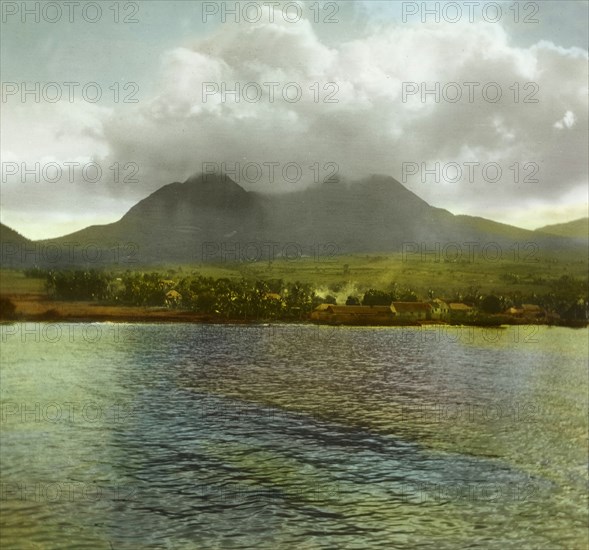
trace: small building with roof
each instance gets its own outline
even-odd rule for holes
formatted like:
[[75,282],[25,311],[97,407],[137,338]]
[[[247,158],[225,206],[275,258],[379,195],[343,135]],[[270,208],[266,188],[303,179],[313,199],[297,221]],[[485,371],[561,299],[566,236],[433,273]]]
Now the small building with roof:
[[406,302],[394,301],[392,304],[397,312],[397,319],[404,321],[410,321],[427,320],[431,318],[431,305],[425,302]]
[[332,324],[368,325],[375,324],[389,324],[397,318],[397,312],[393,306],[341,306],[330,304],[320,304],[311,314],[311,320]]
[[471,318],[474,312],[474,308],[466,304],[462,303],[449,303],[448,306],[451,320],[456,321],[467,320]]
[[438,298],[430,301],[429,304],[431,309],[430,314],[432,320],[445,320],[449,318],[449,314],[450,310],[448,304],[444,301]]
[[182,296],[178,291],[174,290],[169,290],[165,295],[166,301],[166,305],[170,306],[174,306],[179,304],[182,300]]

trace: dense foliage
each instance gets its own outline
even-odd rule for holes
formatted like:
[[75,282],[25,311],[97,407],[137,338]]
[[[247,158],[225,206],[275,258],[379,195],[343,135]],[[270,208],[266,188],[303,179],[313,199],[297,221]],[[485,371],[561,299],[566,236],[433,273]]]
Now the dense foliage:
[[15,304],[9,299],[4,297],[0,297],[0,319],[11,319],[15,318],[15,314],[16,308]]
[[[132,272],[116,273],[98,270],[52,270],[28,274],[36,277],[44,275],[49,293],[56,299],[100,301],[114,304],[174,308],[233,319],[304,319],[320,303],[335,303],[335,297],[325,292],[319,292],[310,284],[298,282],[286,282],[281,279],[260,280],[205,277],[195,272],[190,274],[174,272]],[[447,301],[467,303],[486,315],[504,312],[507,308],[525,303],[537,304],[548,312],[556,314],[566,320],[585,320],[587,316],[587,289],[583,281],[565,275],[551,283],[549,292],[540,294],[532,293],[524,294],[520,291],[500,294],[482,294],[478,287],[470,287],[462,291],[439,297]],[[362,293],[345,297],[339,303],[371,305],[387,305],[394,301],[414,301],[434,298],[433,292],[429,291],[427,296],[420,296],[412,288],[400,288],[393,282],[387,291],[371,288]],[[338,291],[334,284],[333,292]]]
[[257,319],[290,318],[303,318],[322,301],[313,291],[310,285],[297,282],[285,284],[282,280],[266,281],[233,280],[226,278],[213,278],[194,275],[171,279],[169,274],[155,272],[145,273],[128,271],[119,276],[103,271],[90,270],[86,271],[51,271],[46,274],[47,289],[56,299],[73,300],[97,300],[126,305],[179,308],[200,313],[220,315],[229,318],[253,318]]

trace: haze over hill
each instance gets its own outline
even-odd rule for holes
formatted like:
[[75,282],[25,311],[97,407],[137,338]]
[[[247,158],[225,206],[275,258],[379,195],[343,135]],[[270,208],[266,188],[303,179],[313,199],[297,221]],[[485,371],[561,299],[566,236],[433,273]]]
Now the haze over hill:
[[[248,164],[278,163],[274,183],[263,177],[247,182],[249,191],[307,186],[312,174],[325,174],[325,162],[334,163],[338,172],[356,180],[372,173],[391,174],[429,203],[462,214],[473,214],[532,229],[540,223],[557,223],[587,215],[588,120],[587,79],[586,2],[541,2],[542,24],[516,24],[511,10],[521,3],[501,2],[503,14],[493,25],[481,19],[471,21],[465,8],[456,23],[422,24],[419,14],[403,19],[403,8],[425,3],[349,0],[329,5],[338,11],[338,24],[321,24],[311,2],[300,2],[304,16],[295,24],[284,19],[279,7],[271,22],[264,16],[257,23],[219,24],[224,3],[213,2],[216,15],[205,25],[195,20],[199,2],[176,2],[172,11],[166,3],[146,2],[141,14],[142,28],[148,37],[148,56],[144,37],[136,41],[117,24],[110,33],[101,25],[68,25],[68,32],[49,38],[53,24],[43,25],[43,32],[23,33],[20,17],[14,13],[2,24],[4,81],[17,83],[20,90],[7,92],[2,108],[2,156],[6,176],[2,186],[2,221],[36,239],[59,236],[91,225],[108,223],[165,183],[184,180],[208,163],[242,170]],[[63,84],[59,101],[21,102],[23,66],[37,82],[95,81],[98,63],[104,82],[117,83],[123,74],[132,74],[137,94],[128,89],[130,103],[105,90],[97,104],[84,101],[79,87],[72,102]],[[34,174],[37,161],[42,172],[49,159],[60,164],[61,180]],[[290,162],[299,165],[305,174],[294,182],[283,181],[282,171]],[[103,178],[93,182],[94,169],[86,177],[83,167],[90,159],[100,166]],[[68,58],[59,68],[38,54],[48,48],[53,59]],[[287,82],[301,88],[301,99],[292,100]],[[487,97],[485,82],[497,88],[498,98]],[[70,173],[67,163],[79,160]],[[268,17],[274,7],[262,8]]]
[[23,244],[33,242],[28,239],[13,229],[1,223],[0,224],[0,242],[5,243]]
[[[123,258],[132,258],[137,264],[196,263],[203,261],[226,261],[341,254],[409,252],[419,258],[422,250],[429,251],[430,258],[439,245],[441,258],[454,256],[456,243],[468,251],[464,243],[472,243],[473,250],[479,251],[490,243],[489,256],[494,257],[498,245],[506,255],[514,244],[534,243],[540,251],[571,249],[578,245],[568,239],[534,232],[476,217],[457,215],[431,206],[391,177],[373,176],[359,181],[326,183],[284,195],[267,195],[246,191],[225,175],[200,175],[164,186],[135,205],[118,222],[89,228],[49,241],[35,241],[41,246],[54,246],[69,250],[92,248],[83,259],[79,254],[62,255],[58,263],[101,263],[88,258],[100,257],[104,263],[116,263]],[[2,242],[22,243],[10,229],[3,227]],[[14,263],[18,258],[13,254],[4,262]],[[45,263],[39,254],[34,263]],[[99,255],[97,249],[109,251]],[[34,262],[30,254],[26,263]]]
[[565,237],[587,240],[589,237],[589,218],[580,218],[582,219],[574,220],[569,222],[544,226],[536,229],[537,232]]

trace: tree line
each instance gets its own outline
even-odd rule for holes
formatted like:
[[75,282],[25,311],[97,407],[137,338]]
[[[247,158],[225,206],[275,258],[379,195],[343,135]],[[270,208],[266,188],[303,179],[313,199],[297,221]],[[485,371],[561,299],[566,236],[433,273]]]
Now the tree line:
[[[231,318],[258,319],[303,319],[321,303],[337,303],[333,295],[318,294],[312,284],[300,282],[286,282],[281,279],[258,280],[205,277],[197,273],[181,274],[174,272],[132,272],[117,273],[100,270],[53,270],[45,271],[35,268],[24,273],[30,277],[45,277],[47,292],[56,299],[67,300],[99,301],[114,304],[153,307],[168,307]],[[475,286],[442,298],[450,302],[463,302],[486,314],[500,313],[510,307],[528,303],[536,304],[549,312],[557,313],[563,319],[586,320],[589,300],[585,282],[566,275],[552,282],[549,292],[524,294],[517,292],[484,294]],[[347,296],[346,305],[388,305],[394,301],[417,301],[436,297],[430,289],[424,297],[411,288],[400,288],[393,283],[388,291],[371,288],[357,295]]]

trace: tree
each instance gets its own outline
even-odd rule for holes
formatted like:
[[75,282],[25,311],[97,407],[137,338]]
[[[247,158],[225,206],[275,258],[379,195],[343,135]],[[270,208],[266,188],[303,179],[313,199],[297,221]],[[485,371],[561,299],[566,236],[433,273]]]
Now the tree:
[[16,307],[14,303],[9,299],[1,296],[0,301],[0,319],[13,319],[15,316]]
[[312,288],[309,284],[304,284],[297,281],[295,283],[291,283],[287,286],[285,299],[287,310],[290,310],[294,316],[301,316],[311,312],[313,308],[313,301],[315,294]]
[[212,292],[205,292],[198,295],[196,301],[196,306],[198,311],[202,313],[213,313],[215,310],[216,302],[216,298]]
[[360,305],[359,299],[353,296],[348,296],[347,300],[346,301],[346,305],[349,306]]
[[500,313],[503,308],[501,299],[495,295],[487,295],[482,299],[480,306],[482,311],[488,314],[493,314]]
[[111,284],[114,277],[110,274],[95,270],[65,270],[63,271],[51,271],[47,273],[46,286],[47,290],[57,298],[68,300],[104,300],[112,297]]
[[364,295],[362,302],[363,305],[372,306],[386,306],[390,305],[393,300],[394,302],[394,294],[391,292],[387,292],[373,289],[369,289]]
[[412,289],[408,288],[406,288],[401,292],[399,297],[399,301],[414,302],[418,301],[419,299],[417,295]]

